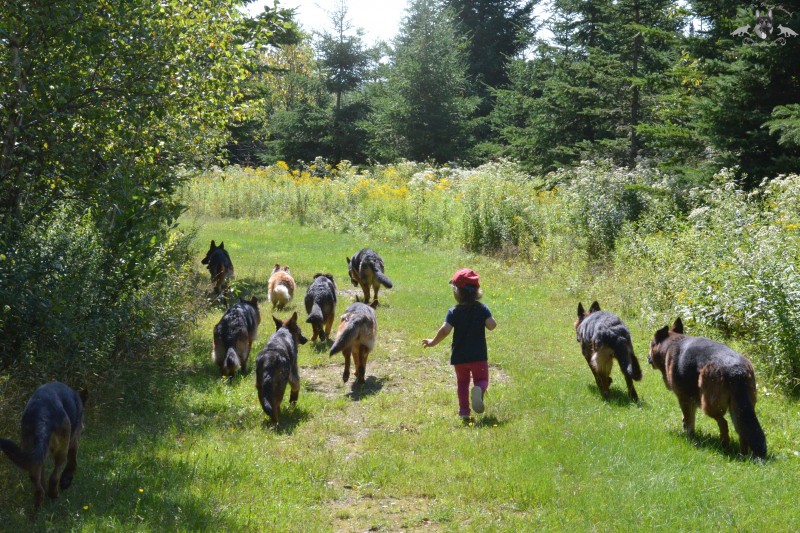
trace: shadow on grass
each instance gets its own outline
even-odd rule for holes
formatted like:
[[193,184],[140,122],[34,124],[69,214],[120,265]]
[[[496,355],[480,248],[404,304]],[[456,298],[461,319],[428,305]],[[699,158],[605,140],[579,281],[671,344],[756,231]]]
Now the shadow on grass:
[[309,340],[312,348],[312,351],[316,354],[328,353],[329,350],[333,343],[333,341],[329,338],[324,341],[315,341],[313,342]]
[[473,427],[484,428],[492,428],[499,427],[505,425],[506,421],[502,420],[498,418],[494,415],[490,414],[490,415],[479,416],[464,420],[464,424],[468,426],[471,421]]
[[376,394],[383,388],[383,379],[372,376],[368,376],[365,381],[365,383],[360,385],[354,382],[351,386],[351,391],[346,396],[353,401],[359,401],[363,398]]
[[625,407],[632,404],[641,407],[643,402],[641,398],[638,404],[628,395],[627,390],[623,390],[612,386],[609,391],[609,395],[607,397],[603,397],[599,389],[596,384],[587,384],[587,387],[592,393],[600,398],[608,404],[620,407]]
[[766,462],[770,461],[770,456],[768,453],[766,458],[762,460],[757,458],[751,454],[743,455],[739,453],[740,443],[738,439],[734,440],[736,434],[731,426],[731,444],[727,450],[723,445],[721,439],[718,433],[707,433],[696,430],[694,436],[689,436],[682,430],[671,429],[670,432],[675,438],[689,443],[696,448],[711,450],[716,452],[732,461],[745,462]]
[[283,435],[292,435],[298,426],[310,418],[309,411],[295,404],[293,405],[289,404],[286,409],[282,407],[279,423],[276,425],[264,414],[265,418],[262,424],[262,428],[273,431],[278,434]]

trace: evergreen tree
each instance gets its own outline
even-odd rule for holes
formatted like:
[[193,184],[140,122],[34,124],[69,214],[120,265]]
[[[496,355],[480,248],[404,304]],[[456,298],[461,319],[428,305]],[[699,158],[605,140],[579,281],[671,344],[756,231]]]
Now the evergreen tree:
[[471,142],[470,120],[476,108],[477,99],[467,95],[467,67],[465,41],[456,32],[452,12],[443,7],[435,0],[412,0],[395,42],[395,53],[385,81],[371,91],[374,110],[365,126],[371,134],[370,148],[372,156],[381,159],[403,157],[415,160],[433,159],[440,162],[463,158]]

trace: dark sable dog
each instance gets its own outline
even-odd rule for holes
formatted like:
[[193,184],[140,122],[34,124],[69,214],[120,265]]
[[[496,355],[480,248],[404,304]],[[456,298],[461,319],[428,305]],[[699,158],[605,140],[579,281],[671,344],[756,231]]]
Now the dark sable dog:
[[753,366],[749,360],[725,345],[704,337],[685,336],[681,319],[677,318],[671,329],[666,326],[656,332],[650,346],[648,361],[653,367],[661,371],[666,387],[674,392],[678,399],[683,415],[683,427],[689,436],[694,435],[696,410],[699,405],[705,414],[717,421],[723,446],[728,449],[730,445],[728,426],[724,416],[729,409],[734,427],[740,438],[740,452],[747,455],[749,448],[758,458],[766,457],[766,439],[755,413],[756,385]]
[[[47,494],[52,498],[59,497],[59,489],[67,489],[71,484],[77,465],[77,453],[84,420],[84,403],[87,399],[85,390],[79,393],[61,382],[50,382],[39,387],[30,398],[23,413],[21,423],[21,447],[9,440],[0,439],[0,449],[19,467],[27,471],[34,486],[34,513],[40,506],[44,497],[44,464],[48,453],[54,457],[54,468],[50,477]],[[66,467],[60,471],[66,462]]]
[[372,287],[374,294],[374,300],[378,300],[378,292],[381,285],[390,288],[394,287],[391,281],[384,273],[384,264],[382,258],[374,251],[368,248],[364,248],[358,252],[351,258],[346,259],[348,266],[348,272],[353,286],[360,286],[364,293],[364,303],[369,303],[370,299],[370,287]]
[[337,337],[330,349],[330,356],[342,351],[345,359],[345,368],[342,376],[344,383],[348,381],[350,374],[350,360],[351,354],[356,368],[356,384],[363,384],[365,380],[365,369],[368,357],[375,344],[377,328],[377,318],[374,310],[377,305],[377,300],[374,300],[370,306],[359,302],[351,304],[341,318],[341,322],[337,331]]
[[613,365],[613,359],[616,358],[626,381],[628,392],[633,401],[638,402],[638,396],[634,387],[633,380],[642,380],[641,368],[633,350],[630,333],[626,325],[615,314],[601,310],[599,305],[596,301],[591,304],[588,315],[584,310],[583,305],[579,303],[575,325],[577,336],[577,341],[581,344],[582,352],[595,378],[598,387],[603,397],[608,397],[611,381],[610,373]]
[[313,330],[312,341],[316,341],[318,336],[323,341],[329,337],[334,318],[337,299],[335,283],[332,274],[322,274],[318,273],[314,275],[314,280],[307,290],[304,301],[308,316],[305,323],[311,323]]
[[234,268],[228,253],[224,248],[224,242],[221,242],[219,246],[216,246],[215,241],[211,240],[210,247],[205,257],[201,261],[202,264],[206,265],[211,275],[211,281],[216,295],[222,295],[227,288],[230,279],[234,277]]
[[220,368],[220,375],[232,377],[239,368],[245,373],[248,359],[261,320],[257,297],[253,296],[250,301],[242,300],[229,308],[214,328],[212,359]]
[[296,403],[299,395],[300,384],[298,364],[298,344],[304,344],[308,341],[303,335],[297,323],[297,315],[295,311],[289,320],[282,321],[272,316],[276,326],[276,332],[271,336],[263,350],[259,353],[256,364],[256,386],[260,403],[264,411],[276,425],[279,421],[280,405],[283,399],[287,384],[291,385],[290,403]]

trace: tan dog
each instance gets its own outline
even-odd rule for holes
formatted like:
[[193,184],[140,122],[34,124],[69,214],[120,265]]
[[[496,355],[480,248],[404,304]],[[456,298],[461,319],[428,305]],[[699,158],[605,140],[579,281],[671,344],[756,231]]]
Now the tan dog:
[[365,369],[369,353],[374,347],[376,339],[377,325],[376,315],[374,310],[378,303],[375,299],[370,306],[359,302],[351,304],[341,318],[341,322],[337,331],[337,337],[329,352],[331,356],[341,351],[345,358],[345,368],[342,376],[344,383],[348,381],[350,374],[350,359],[351,353],[356,367],[356,384],[363,384],[365,380]]
[[268,289],[269,299],[272,303],[273,309],[277,306],[281,310],[292,300],[296,285],[292,277],[288,266],[275,264],[271,275],[268,282]]

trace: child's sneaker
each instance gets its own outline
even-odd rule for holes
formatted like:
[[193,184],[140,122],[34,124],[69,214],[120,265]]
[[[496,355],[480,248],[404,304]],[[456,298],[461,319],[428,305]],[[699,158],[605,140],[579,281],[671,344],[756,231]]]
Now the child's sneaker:
[[477,385],[472,388],[471,393],[471,401],[472,409],[477,413],[484,413],[483,390]]

